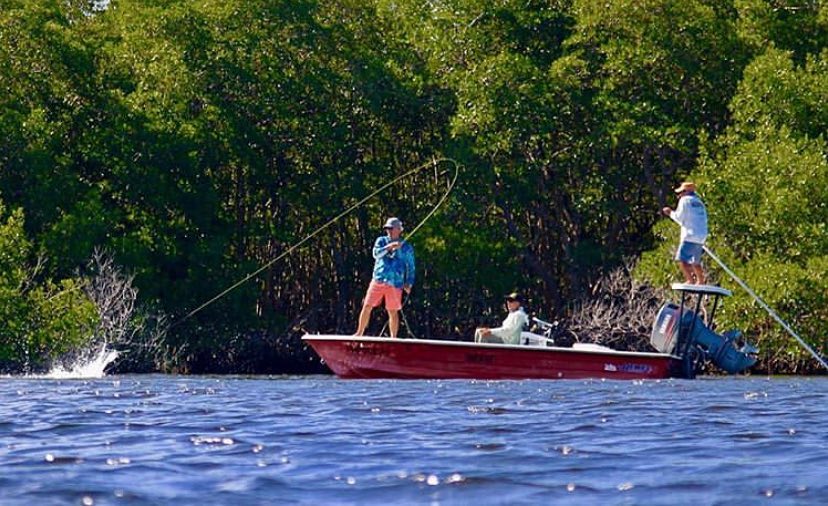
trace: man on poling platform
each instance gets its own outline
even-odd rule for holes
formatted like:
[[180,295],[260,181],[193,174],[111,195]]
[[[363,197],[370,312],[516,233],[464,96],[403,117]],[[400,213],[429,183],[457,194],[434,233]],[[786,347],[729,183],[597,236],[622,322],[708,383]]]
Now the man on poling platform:
[[413,245],[401,238],[403,230],[403,223],[397,218],[393,217],[388,219],[384,227],[386,235],[379,237],[375,242],[373,249],[373,255],[375,262],[372,279],[367,291],[359,318],[358,328],[355,335],[362,336],[370,320],[372,309],[380,305],[384,300],[389,319],[389,331],[392,338],[397,337],[399,326],[399,312],[402,306],[402,292],[410,293],[415,279],[415,261]]
[[662,213],[677,222],[681,227],[681,233],[680,242],[675,259],[678,263],[687,284],[705,284],[705,276],[701,261],[703,253],[703,247],[708,234],[708,218],[705,205],[696,193],[696,185],[690,181],[682,183],[675,191],[679,197],[677,209],[673,210],[669,207],[663,207]]
[[475,342],[502,343],[516,345],[520,343],[521,334],[524,328],[528,323],[528,317],[522,308],[523,298],[519,293],[514,292],[506,296],[506,306],[509,313],[500,327],[494,328],[481,327],[475,330]]

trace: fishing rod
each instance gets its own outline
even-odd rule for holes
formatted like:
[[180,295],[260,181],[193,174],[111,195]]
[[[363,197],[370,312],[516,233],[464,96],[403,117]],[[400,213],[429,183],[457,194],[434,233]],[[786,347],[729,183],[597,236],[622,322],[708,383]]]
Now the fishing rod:
[[[442,205],[450,194],[456,182],[458,175],[457,165],[455,161],[455,172],[453,178],[449,183],[446,191],[437,203],[426,216],[426,217],[417,224],[411,232],[407,234],[405,240],[409,240]],[[399,311],[407,332],[416,340],[416,336],[413,332],[402,309],[407,303],[411,297],[410,292],[406,292]],[[380,337],[385,331],[389,324],[387,320],[379,333]]]
[[828,369],[828,363],[810,346],[763,300],[741,279],[717,256],[713,252],[709,247],[703,245],[704,251],[742,288],[763,308],[767,311],[770,316],[774,319],[812,355],[824,368]]
[[180,325],[210,305],[214,303],[290,254],[329,227],[366,203],[380,193],[398,182],[427,168],[437,168],[438,164],[445,163],[451,163],[454,169],[453,177],[447,187],[446,191],[422,221],[408,235],[409,239],[442,206],[453,190],[459,175],[460,165],[456,160],[446,157],[435,158],[400,175],[391,180],[332,218],[299,241],[292,245],[279,255],[264,264],[238,281],[189,312],[177,321],[170,325],[171,329]]

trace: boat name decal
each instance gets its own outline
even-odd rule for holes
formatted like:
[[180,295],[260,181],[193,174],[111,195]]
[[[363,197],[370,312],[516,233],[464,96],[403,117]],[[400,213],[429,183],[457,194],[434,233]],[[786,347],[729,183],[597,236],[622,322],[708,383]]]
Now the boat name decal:
[[371,343],[358,343],[351,342],[344,344],[347,350],[352,353],[364,355],[371,355],[375,356],[384,354],[382,350],[379,348],[371,345]]
[[604,363],[604,371],[611,372],[618,372],[642,374],[647,374],[653,372],[653,367],[647,364],[633,363],[614,364],[610,363]]

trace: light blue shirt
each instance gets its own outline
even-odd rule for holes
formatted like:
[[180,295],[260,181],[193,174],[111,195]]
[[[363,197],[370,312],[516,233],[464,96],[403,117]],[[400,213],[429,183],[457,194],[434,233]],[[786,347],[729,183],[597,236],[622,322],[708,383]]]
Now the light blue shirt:
[[373,279],[393,286],[397,288],[402,288],[406,285],[414,286],[415,274],[415,263],[414,250],[410,243],[401,239],[396,240],[402,243],[402,247],[391,253],[384,248],[394,240],[387,236],[381,236],[375,242],[373,249],[373,255],[375,262],[373,273]]

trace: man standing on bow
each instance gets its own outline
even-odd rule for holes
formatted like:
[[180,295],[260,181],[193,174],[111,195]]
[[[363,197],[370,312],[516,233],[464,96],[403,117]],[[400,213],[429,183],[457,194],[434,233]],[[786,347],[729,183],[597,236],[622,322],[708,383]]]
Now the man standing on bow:
[[691,182],[684,182],[674,191],[680,196],[676,211],[667,206],[662,209],[663,214],[671,218],[681,226],[681,241],[675,258],[685,278],[686,284],[705,284],[705,276],[701,263],[701,258],[703,254],[703,246],[708,234],[708,219],[705,205],[696,193],[696,185]]
[[402,222],[397,218],[392,217],[388,219],[384,227],[387,235],[379,237],[375,242],[373,249],[373,256],[375,260],[372,280],[367,291],[359,318],[358,328],[355,335],[359,336],[363,335],[370,320],[372,309],[380,305],[384,299],[389,318],[389,330],[392,338],[397,337],[399,326],[399,312],[402,306],[402,292],[410,293],[415,279],[415,265],[414,250],[410,243],[401,239],[403,228]]

